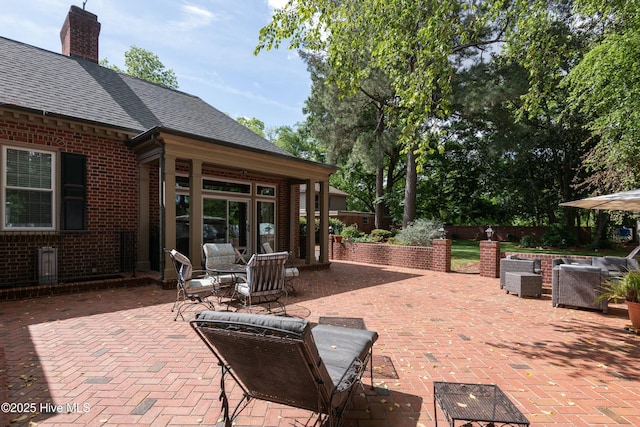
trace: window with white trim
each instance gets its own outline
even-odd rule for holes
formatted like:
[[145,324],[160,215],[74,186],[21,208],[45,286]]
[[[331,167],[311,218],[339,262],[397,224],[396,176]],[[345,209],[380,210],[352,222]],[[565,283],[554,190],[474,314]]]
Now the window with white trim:
[[54,230],[55,207],[55,153],[44,151],[3,146],[2,181],[2,203],[3,229],[20,230]]

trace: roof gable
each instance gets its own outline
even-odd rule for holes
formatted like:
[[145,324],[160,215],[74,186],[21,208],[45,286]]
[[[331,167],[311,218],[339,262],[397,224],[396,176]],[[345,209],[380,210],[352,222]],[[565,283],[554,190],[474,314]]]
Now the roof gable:
[[156,127],[162,127],[197,136],[282,155],[295,157],[258,135],[197,97],[186,93],[171,89],[106,68],[90,61],[69,57],[8,39],[0,37],[0,106],[5,105],[15,106],[97,123],[116,128],[141,133]]

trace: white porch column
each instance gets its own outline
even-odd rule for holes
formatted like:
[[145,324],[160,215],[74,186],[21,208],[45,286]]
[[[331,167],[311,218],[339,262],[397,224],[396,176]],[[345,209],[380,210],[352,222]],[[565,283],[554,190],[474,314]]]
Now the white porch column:
[[305,262],[310,265],[315,259],[315,180],[307,180],[306,185],[307,185],[307,189],[305,197],[305,206],[307,223],[306,232],[306,255]]
[[164,172],[161,177],[161,181],[163,196],[161,199],[161,209],[163,221],[162,221],[164,230],[163,237],[164,243],[162,256],[164,257],[164,266],[163,279],[170,279],[176,277],[175,270],[168,255],[163,251],[176,248],[176,193],[175,189],[176,185],[176,176],[175,172],[176,160],[176,156],[164,154]]
[[150,235],[150,214],[150,168],[149,164],[138,164],[138,192],[139,196],[138,219],[137,246],[137,260],[136,271],[150,271],[150,250],[149,245]]
[[202,248],[203,216],[202,193],[202,160],[196,159],[191,160],[190,177],[190,201],[189,199],[190,211],[189,246],[190,250],[189,257],[195,269],[199,269],[202,264]]
[[319,212],[320,216],[319,221],[319,245],[320,247],[319,262],[326,263],[329,261],[328,246],[329,211],[329,182],[327,181],[320,182],[319,203]]
[[299,197],[299,184],[293,184],[289,186],[290,201],[289,204],[289,215],[291,219],[289,226],[289,236],[288,250],[293,253],[295,258],[299,257],[295,244],[299,231],[300,216]]

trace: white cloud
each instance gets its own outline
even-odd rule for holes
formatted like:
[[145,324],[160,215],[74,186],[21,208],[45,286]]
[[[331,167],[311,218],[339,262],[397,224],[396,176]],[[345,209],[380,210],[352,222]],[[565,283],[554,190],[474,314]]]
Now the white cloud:
[[[275,107],[282,111],[286,111],[290,113],[300,113],[298,106],[294,106],[279,101],[271,96],[264,96],[256,93],[250,90],[238,88],[235,84],[229,84],[219,77],[217,73],[212,73],[212,79],[200,76],[188,75],[181,75],[179,76],[183,81],[188,80],[193,84],[200,86],[205,86],[214,89],[218,94],[222,93],[236,97],[240,97],[252,103],[257,103],[266,106]],[[219,109],[224,100],[220,99],[207,99],[207,96],[203,96],[202,99]],[[260,88],[260,84],[254,80],[251,84],[255,87]],[[246,86],[246,81],[242,86]]]
[[279,9],[283,7],[287,4],[288,0],[267,0],[267,2],[268,6],[272,9]]
[[182,31],[188,31],[202,27],[206,27],[216,18],[215,14],[201,7],[190,4],[184,4],[181,8],[181,19],[178,21],[173,21],[169,23],[174,29]]

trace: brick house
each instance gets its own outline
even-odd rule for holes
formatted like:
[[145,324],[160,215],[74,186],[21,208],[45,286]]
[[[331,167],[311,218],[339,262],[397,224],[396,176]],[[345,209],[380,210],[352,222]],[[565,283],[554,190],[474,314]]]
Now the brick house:
[[[296,158],[243,126],[195,96],[167,88],[102,67],[98,63],[98,39],[100,28],[97,16],[72,5],[61,30],[62,55],[0,37],[0,218],[0,289],[83,280],[137,271],[156,271],[161,281],[175,276],[164,249],[176,248],[188,254],[196,266],[202,262],[202,242],[230,242],[253,254],[265,240],[279,250],[299,251],[299,184],[320,185],[321,220],[328,229],[328,180],[335,167]],[[306,240],[306,264],[328,265],[328,236],[321,234],[317,243],[313,238]],[[302,201],[309,207],[315,205],[311,195]],[[320,244],[320,256],[315,258],[314,244]]]

